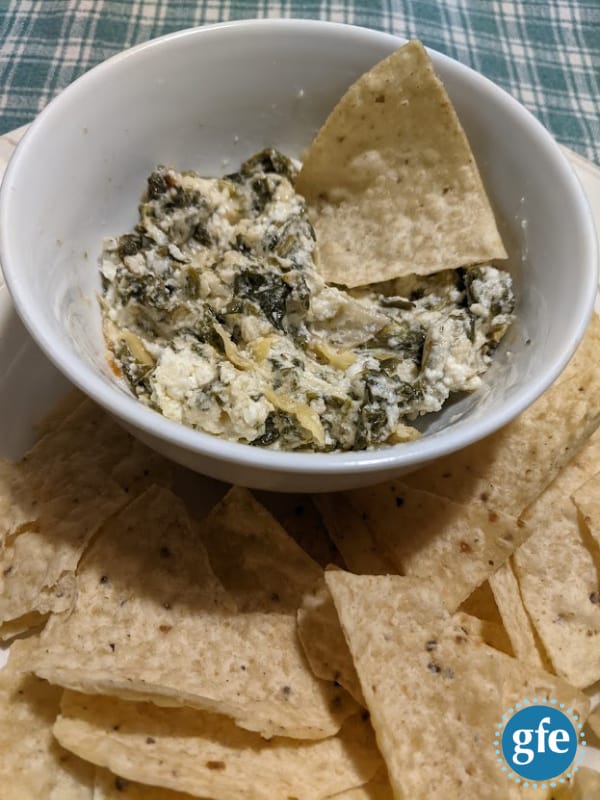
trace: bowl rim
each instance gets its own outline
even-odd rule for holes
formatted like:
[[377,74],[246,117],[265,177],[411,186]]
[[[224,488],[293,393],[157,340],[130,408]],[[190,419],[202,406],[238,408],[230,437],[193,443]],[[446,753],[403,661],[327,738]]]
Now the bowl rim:
[[7,285],[17,311],[26,328],[47,356],[72,383],[127,425],[174,446],[207,458],[234,463],[238,465],[300,475],[315,473],[341,475],[357,471],[365,474],[394,469],[401,471],[457,451],[495,432],[529,407],[555,380],[569,361],[584,333],[592,314],[598,281],[598,252],[592,213],[580,183],[558,144],[540,122],[513,97],[492,81],[469,67],[431,48],[426,48],[435,63],[443,63],[447,70],[466,74],[485,88],[499,105],[508,108],[537,134],[541,145],[555,161],[575,202],[570,208],[579,219],[584,235],[582,245],[586,254],[583,294],[588,299],[575,322],[576,335],[557,353],[552,367],[541,377],[524,387],[494,415],[477,420],[467,428],[453,426],[417,440],[372,450],[325,453],[304,453],[271,450],[231,441],[184,426],[146,407],[137,399],[106,383],[87,360],[65,350],[30,306],[26,285],[19,280],[18,257],[13,252],[9,228],[11,186],[18,178],[20,166],[43,133],[46,121],[61,113],[61,109],[123,63],[153,50],[163,48],[190,37],[202,37],[227,28],[247,34],[286,31],[298,36],[325,33],[389,44],[391,52],[408,40],[391,34],[343,23],[295,18],[236,20],[183,29],[150,40],[118,53],[86,72],[67,87],[42,110],[23,137],[8,165],[0,191],[0,257]]

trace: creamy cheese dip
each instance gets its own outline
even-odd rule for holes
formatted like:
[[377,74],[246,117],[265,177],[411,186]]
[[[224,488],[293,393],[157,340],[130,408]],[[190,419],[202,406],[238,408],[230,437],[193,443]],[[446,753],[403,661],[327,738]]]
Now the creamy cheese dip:
[[417,432],[408,424],[420,415],[439,410],[452,392],[477,390],[495,348],[513,318],[514,300],[510,274],[491,266],[445,271],[431,276],[403,278],[352,290],[326,284],[317,272],[315,238],[303,198],[293,190],[298,166],[275,150],[267,150],[246,161],[237,173],[216,179],[160,167],[150,175],[134,232],[105,241],[102,259],[103,305],[106,338],[117,368],[140,401],[174,421],[230,440],[277,449],[315,451],[360,450],[415,438]]

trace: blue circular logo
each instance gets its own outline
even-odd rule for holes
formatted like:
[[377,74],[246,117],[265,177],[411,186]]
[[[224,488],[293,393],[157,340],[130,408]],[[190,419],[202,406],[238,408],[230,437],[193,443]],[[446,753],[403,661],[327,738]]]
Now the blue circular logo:
[[[514,780],[525,785],[552,780],[564,775],[571,776],[570,770],[576,758],[579,744],[585,745],[585,741],[579,742],[582,726],[576,713],[571,709],[564,710],[564,704],[558,705],[557,700],[534,699],[517,704],[504,715],[504,722],[499,724],[495,743],[497,755],[500,755],[500,744],[502,757],[498,758],[503,770]],[[579,767],[573,766],[572,773]]]

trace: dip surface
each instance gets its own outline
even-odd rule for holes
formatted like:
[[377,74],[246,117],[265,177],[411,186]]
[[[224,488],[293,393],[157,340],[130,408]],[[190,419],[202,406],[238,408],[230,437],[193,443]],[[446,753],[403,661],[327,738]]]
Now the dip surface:
[[315,237],[303,198],[293,190],[298,166],[275,150],[266,150],[245,162],[237,173],[221,178],[204,178],[197,174],[160,167],[149,176],[134,232],[105,240],[102,261],[104,329],[115,367],[142,402],[174,421],[230,440],[282,450],[316,451],[359,450],[409,440],[419,435],[409,421],[440,409],[451,393],[477,389],[495,348],[513,318],[514,297],[509,273],[491,266],[444,271],[425,277],[407,277],[351,290],[325,283],[317,271]]

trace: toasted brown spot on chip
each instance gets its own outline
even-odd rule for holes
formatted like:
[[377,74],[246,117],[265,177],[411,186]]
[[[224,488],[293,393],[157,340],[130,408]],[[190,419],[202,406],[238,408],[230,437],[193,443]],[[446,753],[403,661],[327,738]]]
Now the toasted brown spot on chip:
[[226,764],[222,761],[216,761],[210,760],[205,762],[205,766],[209,769],[214,770],[222,770],[226,769]]

